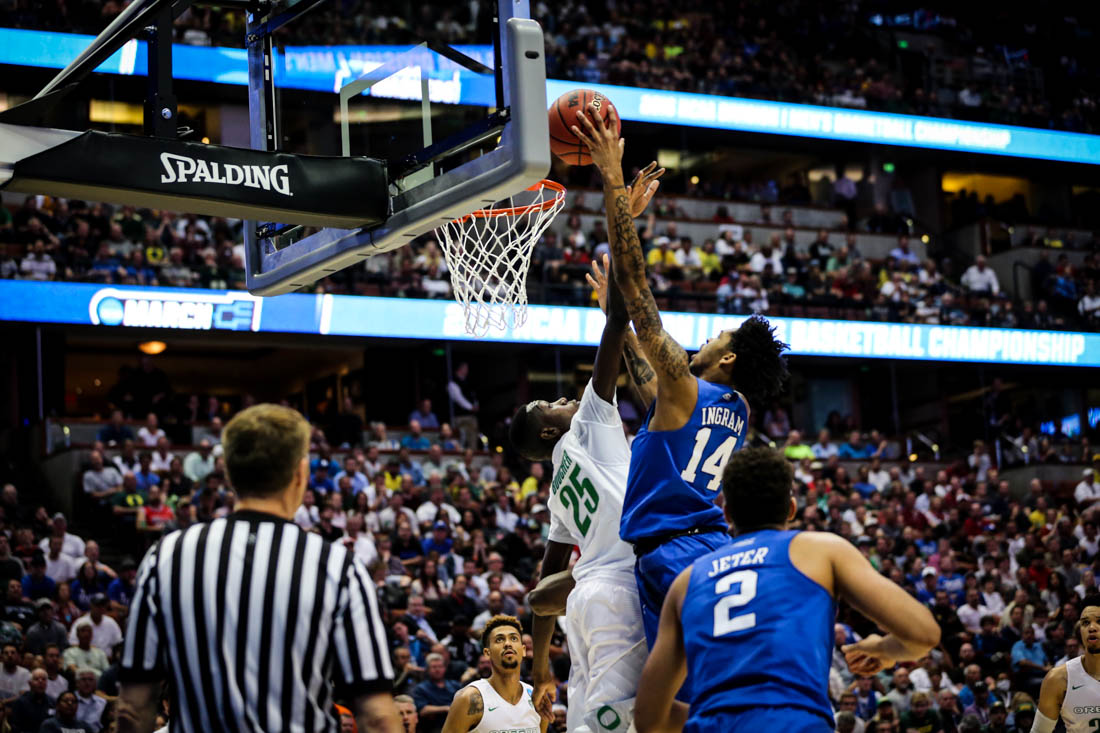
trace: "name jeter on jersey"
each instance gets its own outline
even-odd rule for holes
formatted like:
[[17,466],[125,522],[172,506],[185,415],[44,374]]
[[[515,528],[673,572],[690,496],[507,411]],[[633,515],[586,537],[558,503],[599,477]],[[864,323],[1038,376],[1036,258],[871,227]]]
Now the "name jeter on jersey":
[[731,569],[748,565],[755,565],[763,563],[768,552],[768,548],[761,548],[738,552],[723,556],[718,559],[712,560],[712,568],[707,577],[712,577],[726,572]]

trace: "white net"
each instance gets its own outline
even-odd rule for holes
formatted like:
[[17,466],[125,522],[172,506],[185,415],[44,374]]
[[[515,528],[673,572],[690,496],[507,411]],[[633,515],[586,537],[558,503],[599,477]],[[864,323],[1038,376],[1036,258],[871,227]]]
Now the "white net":
[[455,298],[464,307],[467,333],[478,336],[485,336],[491,327],[503,330],[522,326],[526,319],[527,294],[526,281],[535,245],[544,231],[564,206],[565,190],[560,184],[545,180],[528,189],[494,205],[448,223],[438,228]]

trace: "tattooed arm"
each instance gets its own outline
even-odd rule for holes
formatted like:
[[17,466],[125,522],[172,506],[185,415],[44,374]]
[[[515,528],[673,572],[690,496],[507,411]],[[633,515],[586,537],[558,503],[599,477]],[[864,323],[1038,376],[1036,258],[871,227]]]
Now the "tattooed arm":
[[[614,108],[610,109],[606,124],[600,121],[595,107],[590,107],[587,114],[578,113],[578,124],[571,129],[587,146],[603,178],[613,268],[623,297],[642,349],[656,373],[657,383],[657,400],[650,426],[654,430],[669,430],[681,428],[688,420],[695,407],[698,386],[688,367],[689,361],[686,351],[664,330],[660,315],[647,281],[645,259],[635,226],[630,204],[630,193],[625,183],[621,164],[624,142],[617,134],[617,120]],[[648,184],[656,189],[655,182]]]
[[480,723],[484,711],[482,695],[476,687],[468,686],[456,692],[441,733],[466,733],[475,727]]
[[[656,374],[646,358],[633,330],[627,328],[623,348],[623,358],[637,399],[647,412],[656,398],[657,390]],[[609,257],[604,254],[602,270],[598,259],[591,264],[592,273],[586,274],[586,279],[595,292],[601,309],[606,313],[608,309],[609,293],[608,279],[606,273],[610,270]],[[625,303],[622,298],[621,290],[616,286],[615,292],[617,304],[625,311]],[[636,180],[633,193],[635,201],[639,198]],[[651,189],[642,204],[642,209],[653,193]],[[648,174],[654,179],[660,175],[659,171]],[[638,212],[638,206],[635,202],[633,211]],[[646,171],[638,175],[641,181]],[[626,317],[629,322],[628,313]]]

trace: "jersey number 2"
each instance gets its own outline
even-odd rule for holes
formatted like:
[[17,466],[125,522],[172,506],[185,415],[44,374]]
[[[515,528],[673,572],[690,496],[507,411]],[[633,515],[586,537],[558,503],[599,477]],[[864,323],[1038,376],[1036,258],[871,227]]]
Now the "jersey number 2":
[[732,615],[731,611],[747,604],[756,596],[758,573],[753,570],[741,570],[730,574],[720,579],[715,586],[715,593],[720,595],[727,592],[736,584],[741,584],[738,592],[721,599],[715,604],[714,615],[713,637],[718,637],[753,628],[756,624],[756,613]]
[[[574,520],[582,536],[586,536],[591,524],[591,514],[597,509],[599,502],[599,496],[592,483],[588,478],[580,476],[580,466],[576,465],[569,475],[569,483],[563,484],[561,491],[561,500],[563,505],[567,507],[571,506]],[[586,511],[586,516],[581,515],[582,508]],[[583,496],[583,508],[580,500]]]
[[[723,469],[736,445],[736,436],[730,435],[703,462],[702,471],[713,477],[706,487],[709,491],[717,491],[720,487]],[[695,439],[693,451],[687,467],[681,473],[681,478],[689,484],[694,484],[697,474],[697,470],[711,435],[712,429],[707,426],[698,430]]]

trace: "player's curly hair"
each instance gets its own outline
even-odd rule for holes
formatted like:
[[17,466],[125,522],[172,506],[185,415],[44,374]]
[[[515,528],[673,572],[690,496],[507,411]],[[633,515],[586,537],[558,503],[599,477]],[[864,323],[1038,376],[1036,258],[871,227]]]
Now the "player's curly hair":
[[775,330],[763,316],[756,314],[749,317],[731,334],[730,349],[737,356],[732,369],[731,379],[734,387],[746,397],[751,405],[758,406],[766,403],[783,392],[789,376],[788,366],[784,352],[789,349],[788,345],[775,338]]
[[489,649],[492,632],[499,627],[506,626],[515,627],[522,637],[523,632],[523,628],[519,620],[515,617],[504,614],[497,614],[488,621],[482,633],[481,637],[482,649]]
[[731,455],[726,464],[723,475],[722,485],[727,515],[741,533],[757,528],[784,524],[787,520],[794,477],[791,465],[778,450],[765,446],[745,448]]
[[509,429],[509,439],[514,449],[524,458],[531,461],[541,461],[549,459],[552,455],[556,440],[547,440],[540,436],[541,426],[525,405],[521,405],[513,415]]

